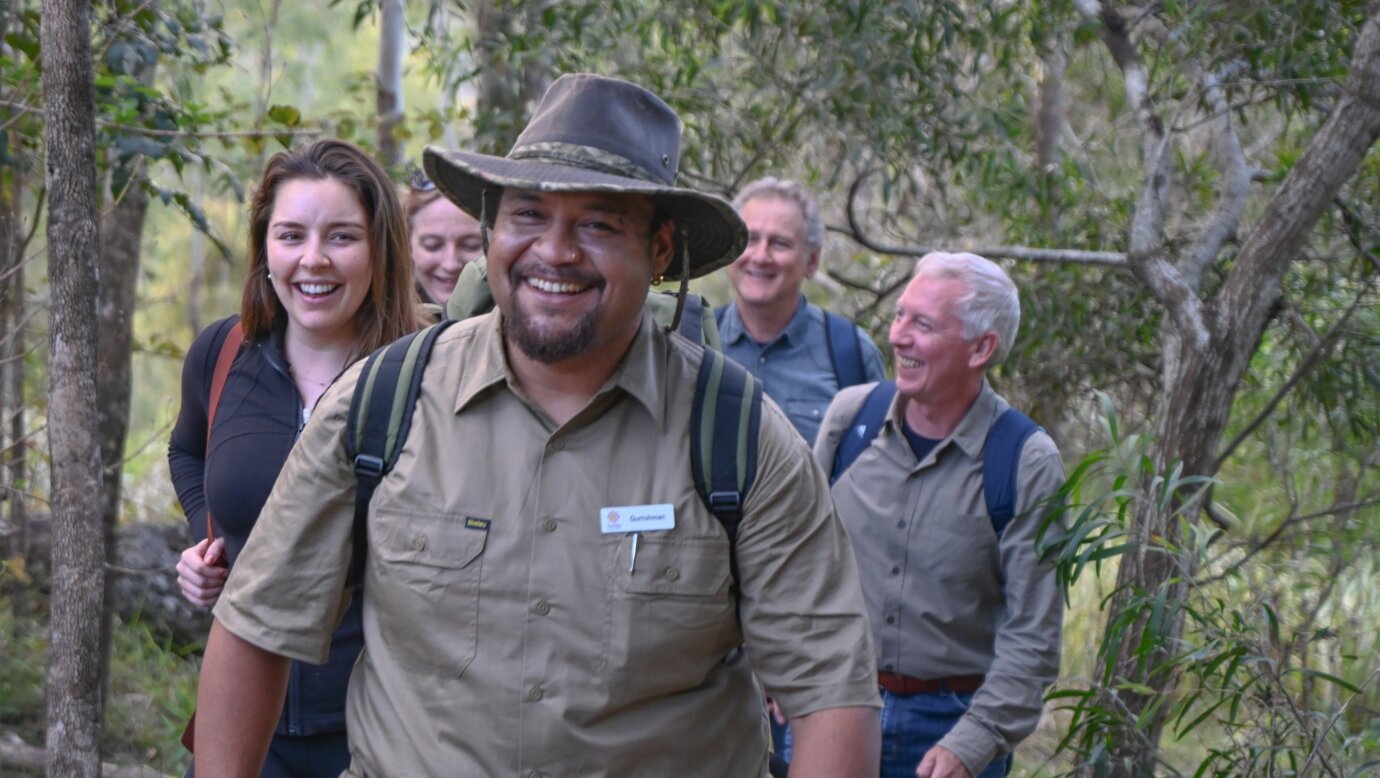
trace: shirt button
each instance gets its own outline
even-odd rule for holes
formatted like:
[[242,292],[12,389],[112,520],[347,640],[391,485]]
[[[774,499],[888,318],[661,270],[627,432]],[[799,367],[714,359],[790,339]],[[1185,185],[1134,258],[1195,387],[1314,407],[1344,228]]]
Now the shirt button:
[[539,615],[547,615],[550,611],[550,606],[548,602],[544,600],[536,602],[534,609]]
[[883,669],[888,672],[890,672],[894,671],[894,666],[889,663],[885,665]]
[[412,545],[413,549],[419,551],[425,550],[427,545],[427,539],[425,535],[419,534],[413,538]]
[[892,569],[892,574],[894,575],[898,575],[901,571],[901,570],[899,566],[894,566]]
[[529,691],[528,696],[529,700],[538,701],[542,699],[543,695],[543,690],[539,687],[534,687]]
[[542,523],[542,527],[543,531],[550,533],[555,531],[557,527],[557,522],[551,518],[547,518]]
[[895,617],[893,616],[887,616],[885,620],[887,624],[894,624],[895,622]]
[[767,360],[768,359],[764,356],[760,356],[758,362],[759,360],[759,364],[765,364]]
[[549,449],[555,451],[562,451],[565,446],[563,440],[559,440],[553,441],[549,444]]
[[900,520],[897,524],[898,529],[899,528],[905,528],[906,524],[905,520]]
[[680,576],[678,569],[674,567],[671,567],[666,569],[665,575],[667,579],[673,581],[677,580]]

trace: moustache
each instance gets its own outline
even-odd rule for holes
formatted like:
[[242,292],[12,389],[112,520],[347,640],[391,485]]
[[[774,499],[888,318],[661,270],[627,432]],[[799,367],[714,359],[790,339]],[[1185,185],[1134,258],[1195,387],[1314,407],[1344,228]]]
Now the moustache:
[[515,288],[524,277],[535,277],[560,283],[571,283],[603,289],[606,284],[606,280],[602,276],[567,267],[554,267],[542,262],[534,260],[515,264],[508,271],[510,285]]

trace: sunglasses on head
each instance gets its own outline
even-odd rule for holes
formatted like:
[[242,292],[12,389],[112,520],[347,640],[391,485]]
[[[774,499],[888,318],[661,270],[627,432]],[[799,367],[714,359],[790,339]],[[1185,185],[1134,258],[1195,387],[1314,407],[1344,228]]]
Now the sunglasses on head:
[[412,172],[409,182],[409,186],[414,190],[418,192],[428,192],[436,189],[435,183],[429,179],[421,169],[417,169]]

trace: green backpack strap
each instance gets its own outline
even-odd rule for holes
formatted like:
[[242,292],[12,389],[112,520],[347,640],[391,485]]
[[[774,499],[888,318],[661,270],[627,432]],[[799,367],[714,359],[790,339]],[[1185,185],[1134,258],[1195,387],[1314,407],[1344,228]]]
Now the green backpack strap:
[[408,434],[424,371],[436,339],[454,320],[446,320],[410,334],[374,352],[368,359],[357,381],[349,412],[346,442],[347,452],[354,466],[357,482],[352,538],[352,550],[347,587],[358,585],[362,580],[367,547],[367,519],[370,501],[377,486],[395,464]]
[[730,569],[737,589],[736,539],[744,505],[756,477],[758,444],[762,399],[762,385],[745,369],[714,349],[705,349],[705,355],[698,372],[690,429],[692,471],[696,489],[704,503],[722,524],[730,543]]

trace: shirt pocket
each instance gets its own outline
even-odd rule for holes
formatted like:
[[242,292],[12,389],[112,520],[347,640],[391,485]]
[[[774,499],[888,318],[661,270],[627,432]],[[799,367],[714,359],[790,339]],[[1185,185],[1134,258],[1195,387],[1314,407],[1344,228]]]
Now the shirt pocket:
[[370,526],[371,550],[378,557],[366,582],[366,601],[372,604],[373,614],[386,646],[383,652],[407,667],[459,677],[474,658],[477,645],[477,617],[483,558],[489,523],[480,524],[458,514],[427,514],[383,510],[376,511]]
[[940,582],[950,585],[976,586],[984,591],[1002,576],[997,561],[997,539],[987,514],[955,514],[938,523],[933,534],[933,544],[929,555]]
[[812,425],[817,426],[821,424],[830,403],[829,398],[819,399],[799,398],[801,399],[788,399],[785,404],[785,411],[790,418],[808,420]]
[[709,667],[723,657],[742,639],[737,627],[735,600],[731,590],[727,539],[681,539],[655,533],[640,533],[634,561],[631,535],[620,536],[610,547],[610,607],[603,660],[613,700],[634,700],[693,688],[703,682]]

